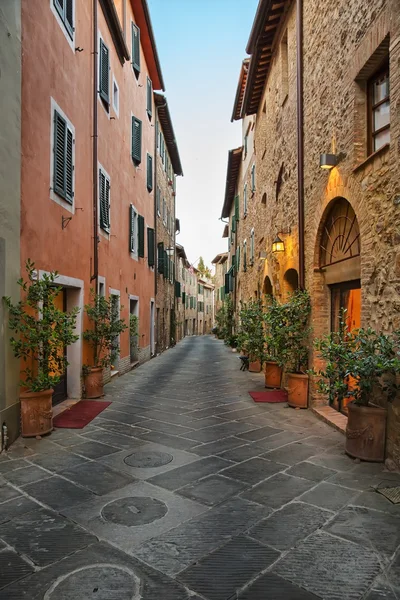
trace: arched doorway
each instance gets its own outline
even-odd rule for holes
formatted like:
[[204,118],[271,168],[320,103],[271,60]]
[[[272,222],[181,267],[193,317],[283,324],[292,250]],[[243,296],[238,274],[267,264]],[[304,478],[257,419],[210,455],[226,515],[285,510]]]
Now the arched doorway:
[[273,290],[271,281],[269,277],[270,276],[266,276],[263,283],[263,293],[264,295],[273,296]]
[[[359,224],[355,213],[350,203],[344,198],[337,198],[331,204],[322,223],[322,229],[320,233],[319,262],[319,268],[328,289],[328,298],[330,302],[330,331],[338,331],[341,310],[345,309],[347,324],[350,330],[356,329],[361,326],[361,269],[360,256],[361,248]],[[346,400],[343,405],[337,408],[346,414]]]
[[299,281],[297,269],[291,268],[285,272],[283,280],[284,286],[284,293],[286,299],[288,296],[299,288]]

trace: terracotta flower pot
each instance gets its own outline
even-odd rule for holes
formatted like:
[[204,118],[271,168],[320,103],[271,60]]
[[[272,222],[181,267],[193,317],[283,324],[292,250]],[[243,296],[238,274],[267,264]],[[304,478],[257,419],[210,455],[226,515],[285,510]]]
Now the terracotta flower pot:
[[308,395],[309,377],[307,374],[291,373],[287,373],[287,382],[288,402],[289,406],[296,408],[308,408]]
[[33,437],[45,435],[53,430],[53,424],[52,419],[53,415],[52,406],[52,402],[53,388],[38,392],[23,392],[20,394],[21,412],[21,430],[22,437]]
[[266,361],[265,366],[265,388],[280,388],[281,384],[282,374],[282,368],[276,362],[272,361]]
[[348,413],[348,420],[346,432],[345,452],[353,458],[358,458],[362,460],[374,462],[383,462],[385,457],[385,442],[387,411],[386,409],[373,405],[363,406],[351,402],[347,405]]
[[84,383],[85,385],[85,397],[88,399],[93,399],[98,398],[104,395],[103,386],[103,367],[93,367],[90,371],[85,377]]
[[250,358],[249,363],[249,372],[254,372],[259,373],[261,370],[261,364],[260,360],[251,360]]

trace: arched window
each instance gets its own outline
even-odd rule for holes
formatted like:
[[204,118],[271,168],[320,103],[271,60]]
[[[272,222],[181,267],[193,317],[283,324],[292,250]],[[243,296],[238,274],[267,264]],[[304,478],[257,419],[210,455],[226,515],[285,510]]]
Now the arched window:
[[360,233],[357,219],[354,211],[349,202],[344,198],[339,198],[335,202],[329,212],[325,222],[321,240],[320,251],[320,267],[324,268],[346,260],[351,259],[360,255]]

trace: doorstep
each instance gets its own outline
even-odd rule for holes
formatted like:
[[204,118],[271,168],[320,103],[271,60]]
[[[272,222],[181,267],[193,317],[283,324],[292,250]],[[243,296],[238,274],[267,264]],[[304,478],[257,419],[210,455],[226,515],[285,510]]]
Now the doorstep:
[[67,409],[71,408],[71,407],[76,404],[81,400],[79,399],[67,399],[63,401],[54,406],[53,407],[53,417],[54,417],[63,412]]
[[133,361],[135,362],[131,362],[130,365],[130,369],[132,370],[136,368],[139,364],[139,361]]
[[110,372],[110,376],[112,380],[114,377],[118,377],[119,375],[119,371],[117,370],[111,370]]
[[348,419],[346,416],[329,406],[322,406],[320,407],[312,407],[311,411],[324,421],[342,433],[345,434]]

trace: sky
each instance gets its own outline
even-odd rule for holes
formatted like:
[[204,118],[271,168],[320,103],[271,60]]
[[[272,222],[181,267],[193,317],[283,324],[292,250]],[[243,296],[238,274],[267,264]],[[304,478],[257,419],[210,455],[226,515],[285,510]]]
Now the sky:
[[259,0],[148,0],[152,22],[166,88],[166,93],[185,177],[177,177],[177,216],[180,220],[181,233],[176,238],[176,242],[184,246],[190,263],[196,263],[201,254],[209,267],[216,254],[227,251],[227,240],[222,238],[223,224],[220,219],[225,189],[228,151],[241,145],[241,122],[230,122],[242,60],[247,56],[245,49]]

